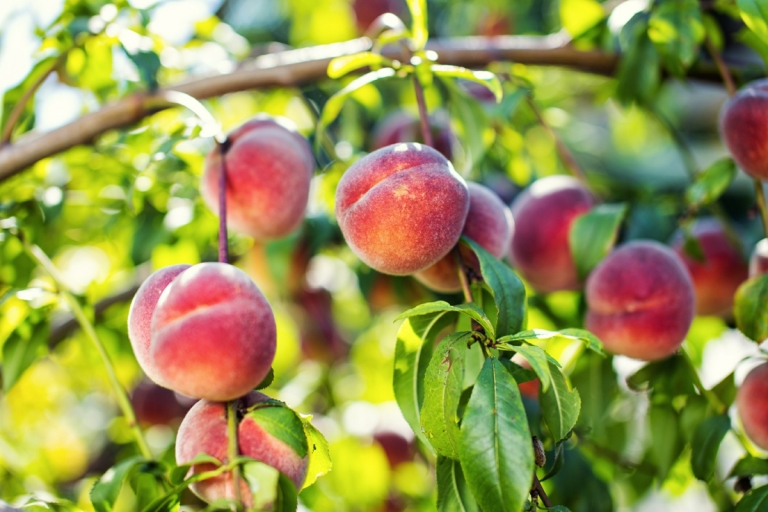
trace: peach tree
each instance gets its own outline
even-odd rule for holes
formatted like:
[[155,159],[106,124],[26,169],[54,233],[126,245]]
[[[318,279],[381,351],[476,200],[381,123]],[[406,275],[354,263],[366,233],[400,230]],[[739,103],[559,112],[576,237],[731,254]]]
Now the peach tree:
[[[330,0],[259,3],[228,1],[195,22],[183,43],[168,28],[181,26],[195,3],[70,1],[34,33],[40,47],[26,73],[3,91],[0,178],[0,334],[2,342],[0,413],[0,505],[23,510],[283,510],[598,511],[695,507],[743,512],[768,508],[768,374],[762,342],[768,335],[768,214],[763,183],[768,169],[768,98],[763,78],[768,60],[768,4],[762,0],[708,3],[684,0],[606,2],[579,0],[508,5],[502,2]],[[67,119],[46,118],[76,100],[81,108]],[[272,40],[293,43],[297,50],[262,45]],[[7,36],[19,5],[0,27]]]

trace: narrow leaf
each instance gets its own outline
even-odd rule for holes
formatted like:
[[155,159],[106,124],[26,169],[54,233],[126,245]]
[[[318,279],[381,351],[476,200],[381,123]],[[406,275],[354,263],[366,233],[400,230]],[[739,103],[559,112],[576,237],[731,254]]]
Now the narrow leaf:
[[734,512],[764,512],[768,507],[768,485],[766,485],[752,490],[745,494],[743,498],[738,503],[735,508]]
[[697,175],[694,181],[687,189],[685,193],[685,198],[688,205],[692,207],[699,207],[708,205],[715,201],[724,193],[735,177],[737,173],[737,168],[734,162],[731,158],[723,158],[713,163],[706,169]]
[[132,470],[138,465],[144,462],[141,457],[133,457],[119,463],[108,470],[97,480],[91,490],[90,496],[92,504],[96,512],[107,512],[112,511],[124,481]]
[[467,303],[454,306],[444,301],[433,302],[421,304],[400,314],[394,321],[420,315],[425,315],[442,312],[457,312],[465,314],[480,324],[491,339],[495,338],[495,330],[493,325],[480,306],[474,303]]
[[455,322],[457,314],[453,313],[434,313],[429,315],[412,317],[405,320],[398,333],[395,351],[393,386],[396,400],[405,419],[425,446],[431,446],[421,430],[420,411],[424,398],[424,378],[436,337],[447,326]]
[[293,512],[297,511],[298,505],[298,493],[296,488],[292,481],[285,474],[280,473],[278,478],[277,489],[277,498],[272,510],[275,512]]
[[586,348],[604,357],[607,356],[606,355],[603,349],[603,344],[599,338],[590,332],[584,329],[569,328],[558,331],[559,335],[569,338],[577,339],[585,343]]
[[420,51],[424,49],[428,38],[427,9],[426,0],[406,0],[412,19],[412,26],[411,31],[413,35],[412,41],[414,47],[414,51]]
[[498,78],[494,73],[487,71],[474,71],[458,66],[434,64],[430,67],[434,74],[441,77],[455,78],[469,80],[480,84],[486,87],[493,93],[497,103],[501,102],[503,95],[503,90],[500,82]]
[[349,55],[345,55],[332,59],[328,66],[327,71],[328,76],[333,79],[338,79],[351,72],[364,67],[370,67],[375,68],[384,65],[389,65],[390,61],[379,54],[367,51]]
[[580,396],[577,390],[569,390],[565,377],[558,366],[549,361],[548,362],[551,379],[551,384],[548,389],[540,394],[540,402],[544,419],[556,443],[561,441],[575,425],[579,415],[581,404]]
[[768,302],[768,273],[751,279],[742,284],[738,289],[735,295],[734,312],[737,327],[742,333],[754,341],[761,342],[768,337],[768,310],[765,306]]
[[488,511],[519,512],[523,507],[529,492],[534,471],[534,457],[530,431],[517,384],[499,359],[489,358],[485,363],[472,392],[461,426],[459,451],[461,466],[470,489],[481,509]]
[[525,341],[532,339],[547,339],[559,336],[569,339],[576,340],[584,342],[587,348],[605,357],[602,342],[593,334],[587,330],[574,328],[569,328],[558,331],[552,331],[541,329],[526,330],[515,334],[502,337],[497,340],[498,343],[505,343]]
[[461,243],[470,247],[480,261],[481,273],[493,296],[498,314],[495,332],[497,337],[520,332],[524,327],[526,315],[526,299],[524,286],[519,278],[510,267],[500,261],[477,244],[463,236]]
[[595,0],[561,0],[560,5],[560,17],[562,26],[568,31],[573,38],[577,38],[602,21],[605,17],[606,13],[602,6]]
[[759,458],[749,455],[747,455],[736,463],[729,473],[728,478],[735,477],[761,475],[768,475],[768,460]]
[[458,458],[458,440],[459,436],[458,411],[463,387],[465,363],[466,345],[472,333],[468,332],[458,332],[445,337],[436,348],[427,368],[424,381],[424,400],[421,410],[421,424],[425,435],[438,454],[455,459]]
[[598,205],[588,212],[578,217],[571,226],[569,234],[569,246],[580,278],[584,279],[589,273],[611,250],[615,244],[618,234],[619,228],[625,217],[628,209],[626,203]]
[[308,454],[308,446],[307,437],[304,429],[304,425],[298,415],[292,410],[286,406],[279,404],[270,404],[266,406],[257,406],[246,414],[246,417],[252,418],[257,424],[274,437],[283,442],[296,452],[301,459]]
[[731,424],[728,415],[718,415],[706,419],[698,426],[694,434],[691,447],[691,464],[694,476],[698,479],[707,482],[714,474],[716,458],[721,443],[726,434],[730,429]]
[[550,386],[551,376],[549,368],[549,361],[544,350],[539,347],[530,345],[512,346],[508,349],[521,354],[528,362],[533,370],[539,378],[541,383],[541,388],[544,392],[548,390]]
[[7,394],[28,368],[39,358],[47,352],[47,343],[49,331],[49,325],[46,320],[33,325],[28,336],[23,336],[18,328],[12,332],[2,346],[2,383],[3,393]]
[[309,459],[307,471],[307,475],[302,488],[310,487],[319,477],[324,475],[331,471],[332,467],[329,445],[325,437],[311,423],[311,416],[300,416],[306,437],[308,446]]
[[471,494],[466,482],[459,462],[455,460],[438,455],[436,468],[437,490],[437,508],[438,512],[480,512],[477,503]]
[[678,416],[674,409],[669,405],[653,405],[649,412],[651,437],[650,454],[651,458],[658,468],[658,476],[661,481],[665,480],[672,466],[678,457],[682,449],[682,445],[679,434],[678,420]]
[[740,11],[741,18],[744,22],[764,43],[768,43],[768,1],[764,0],[737,0],[736,3]]

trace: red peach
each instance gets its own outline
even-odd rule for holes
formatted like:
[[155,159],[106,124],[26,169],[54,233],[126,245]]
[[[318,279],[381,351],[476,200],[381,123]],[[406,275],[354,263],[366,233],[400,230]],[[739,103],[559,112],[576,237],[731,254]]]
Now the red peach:
[[538,180],[520,194],[513,203],[511,208],[514,224],[510,255],[511,264],[536,291],[545,293],[562,290],[576,290],[581,286],[570,249],[569,240],[569,231],[574,220],[594,206],[595,199],[588,189],[576,179],[568,176],[559,175],[546,177]]
[[768,273],[768,239],[761,239],[755,247],[750,259],[749,266],[749,277],[753,278],[763,274]]
[[375,433],[373,438],[383,449],[389,462],[390,467],[393,468],[403,463],[413,461],[415,454],[414,443],[399,433],[392,431],[383,431]]
[[128,319],[128,335],[137,361],[144,372],[152,381],[162,385],[160,374],[153,360],[150,356],[151,336],[151,320],[158,301],[162,293],[166,288],[179,274],[188,269],[190,265],[179,264],[163,268],[155,272],[142,283],[131,303]]
[[[374,151],[393,144],[407,142],[413,142],[424,143],[419,118],[404,111],[396,111],[383,118],[372,130],[371,150]],[[455,141],[455,137],[446,119],[438,115],[434,115],[429,118],[430,131],[433,138],[433,147],[450,161],[453,155],[453,145]]]
[[768,450],[768,405],[766,401],[768,394],[768,363],[764,363],[750,371],[737,392],[736,403],[739,416],[744,429],[748,437],[759,447],[764,450]]
[[768,180],[768,80],[764,79],[749,83],[724,105],[722,109],[719,123],[721,138],[739,167],[752,177],[761,180]]
[[405,10],[405,3],[401,0],[353,0],[352,5],[356,18],[358,28],[361,34],[365,33],[370,25],[381,15],[387,13],[392,13],[401,18]]
[[748,267],[740,251],[736,249],[716,219],[701,219],[694,224],[691,233],[698,241],[705,257],[703,262],[695,260],[683,250],[684,237],[680,231],[673,238],[673,249],[681,258],[691,276],[695,291],[696,313],[703,316],[711,315],[730,316],[736,290],[748,277]]
[[[234,229],[258,239],[265,240],[283,237],[298,228],[304,216],[308,200],[309,186],[314,167],[314,159],[308,143],[288,120],[257,117],[234,131],[228,136],[229,146],[225,158],[227,177],[227,223]],[[220,150],[216,147],[207,157],[201,184],[201,193],[206,203],[212,211],[218,212],[219,179],[221,168]]]
[[230,400],[242,396],[258,385],[268,373],[275,354],[276,342],[276,326],[271,307],[258,288],[243,271],[225,263],[201,263],[187,270],[177,277],[161,295],[152,318],[152,343],[150,356],[154,361],[163,385],[188,396],[220,401]]
[[337,187],[335,211],[340,228],[349,246],[365,264],[383,273],[395,275],[408,275],[430,266],[447,254],[459,239],[469,209],[469,195],[465,181],[455,171],[451,163],[435,150],[424,145],[403,143],[385,147],[369,154],[352,165],[342,177]]
[[144,380],[131,392],[131,402],[136,414],[137,419],[140,424],[148,426],[157,425],[177,426],[193,404],[194,400],[179,396],[171,390],[161,387],[149,380]]
[[[482,185],[469,182],[468,186],[470,201],[469,211],[461,234],[473,240],[497,258],[503,257],[508,249],[513,228],[510,210],[491,190]],[[435,264],[414,274],[415,278],[431,289],[440,292],[455,292],[461,289],[457,265],[452,251]],[[479,272],[479,263],[470,250],[461,247],[461,254],[464,261]]]
[[675,352],[683,342],[694,317],[694,291],[690,276],[678,256],[669,248],[657,242],[649,241],[632,241],[611,252],[591,273],[586,284],[586,299],[588,307],[586,318],[586,328],[600,338],[609,352],[647,361],[665,358]]
[[[193,406],[180,425],[176,445],[176,465],[181,465],[191,462],[198,454],[206,454],[226,463],[228,452],[227,413],[225,404],[202,400]],[[239,453],[271,466],[286,475],[299,491],[304,481],[308,466],[308,455],[302,457],[289,445],[273,436],[252,417],[245,415],[238,423],[238,437]],[[193,484],[191,488],[198,496],[209,503],[219,499],[235,499],[233,480],[230,471],[219,476]],[[238,410],[241,412],[254,405],[268,401],[270,397],[254,391],[238,400]],[[241,494],[245,507],[253,507],[253,497],[244,480],[241,480]],[[193,465],[189,475],[201,473],[215,469],[216,465],[206,463]]]

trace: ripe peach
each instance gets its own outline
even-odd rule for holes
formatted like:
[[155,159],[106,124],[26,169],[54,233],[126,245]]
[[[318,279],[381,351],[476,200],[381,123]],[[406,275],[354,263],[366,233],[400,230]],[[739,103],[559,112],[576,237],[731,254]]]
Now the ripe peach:
[[151,333],[151,320],[158,301],[162,293],[166,288],[179,274],[188,269],[191,265],[174,265],[160,269],[155,272],[141,285],[133,299],[129,310],[128,323],[128,335],[136,358],[144,373],[153,381],[162,385],[162,380],[154,362],[150,355]]
[[403,143],[389,146],[373,152],[353,164],[342,177],[337,187],[335,211],[340,228],[349,246],[365,264],[383,273],[395,275],[408,275],[430,266],[447,254],[459,239],[469,209],[469,193],[465,182],[455,171],[451,163],[435,150],[420,144]]
[[[201,400],[193,406],[181,423],[178,433],[175,452],[177,465],[182,465],[190,462],[199,454],[206,454],[226,463],[228,456],[227,411],[224,403]],[[238,418],[238,437],[239,453],[271,466],[283,473],[300,489],[305,479],[308,465],[308,455],[301,456],[289,445],[273,436],[254,419],[247,415]],[[232,476],[229,471],[219,476],[193,484],[190,489],[207,502],[223,499],[233,500],[235,496]],[[253,391],[238,400],[238,415],[242,414],[251,406],[268,401],[269,397],[258,392]],[[249,508],[253,507],[253,497],[244,480],[241,480],[241,494],[245,506]],[[190,470],[190,475],[201,473],[215,469],[213,464],[204,463],[193,465]]]
[[390,12],[401,18],[405,10],[405,3],[401,0],[353,0],[352,5],[356,18],[358,28],[361,34],[365,33],[370,25],[381,15]]
[[[470,201],[469,210],[462,233],[498,258],[502,258],[508,249],[513,227],[511,214],[509,208],[489,189],[483,185],[469,182],[468,186]],[[414,274],[415,278],[431,289],[440,292],[455,292],[461,289],[457,266],[453,252],[450,252],[435,264]],[[479,271],[479,263],[471,251],[461,247],[462,257],[466,263]]]
[[768,450],[768,408],[765,401],[768,396],[768,363],[764,363],[750,371],[737,392],[736,403],[739,416],[744,429],[748,437],[758,446],[764,450]]
[[131,402],[140,424],[148,426],[161,425],[177,426],[193,404],[195,400],[180,396],[173,391],[162,387],[149,380],[144,380],[131,392]]
[[768,273],[768,239],[761,239],[755,247],[750,259],[749,266],[749,277],[753,278],[763,274]]
[[[288,120],[257,117],[232,132],[228,138],[230,145],[225,157],[227,176],[227,223],[234,229],[258,239],[265,240],[283,237],[296,229],[303,219],[307,204],[310,182],[314,168],[314,158],[308,143]],[[207,157],[201,184],[201,194],[212,211],[218,212],[219,177],[221,169],[219,149],[215,148]]]
[[580,215],[591,209],[595,202],[595,198],[586,187],[573,177],[559,175],[546,177],[538,180],[520,194],[513,203],[511,208],[514,224],[510,255],[511,264],[536,291],[546,293],[561,290],[574,290],[581,287],[570,250],[569,233],[573,221]]
[[761,180],[768,180],[768,80],[763,79],[749,83],[723,106],[720,118],[720,130],[721,138],[739,167],[752,177]]
[[225,263],[201,263],[187,270],[173,281],[161,295],[152,318],[152,342],[150,354],[160,375],[161,384],[188,396],[220,401],[230,400],[245,394],[259,384],[268,373],[275,354],[276,342],[276,329],[275,320],[269,304],[258,288],[243,271]]
[[691,279],[679,257],[668,247],[653,241],[632,241],[611,252],[591,273],[586,284],[586,299],[588,307],[585,324],[588,329],[601,339],[609,352],[647,361],[665,358],[675,352],[683,342],[694,317],[694,291]]
[[[421,128],[420,119],[404,111],[396,111],[383,118],[374,128],[372,132],[371,150],[374,151],[393,144],[405,142],[413,142],[424,143]],[[450,161],[453,155],[453,145],[455,141],[455,137],[446,118],[434,115],[429,118],[430,129],[433,139],[433,147]]]
[[389,462],[390,467],[393,468],[403,463],[413,461],[415,454],[414,443],[399,433],[394,431],[381,431],[374,434],[373,438],[383,449]]
[[696,311],[698,315],[711,315],[730,316],[733,305],[734,295],[738,287],[749,277],[747,264],[739,250],[734,247],[723,230],[721,224],[715,219],[700,219],[694,225],[691,233],[698,241],[704,254],[705,261],[701,262],[694,259],[683,250],[684,237],[680,231],[673,238],[673,249],[681,258],[691,276],[695,291]]

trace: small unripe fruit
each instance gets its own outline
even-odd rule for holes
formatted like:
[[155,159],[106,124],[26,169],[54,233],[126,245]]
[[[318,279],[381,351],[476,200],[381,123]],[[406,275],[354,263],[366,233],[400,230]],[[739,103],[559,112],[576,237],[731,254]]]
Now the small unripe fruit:
[[595,203],[595,198],[586,187],[573,177],[559,175],[546,177],[538,180],[517,196],[511,208],[514,224],[510,254],[510,260],[515,270],[538,292],[547,293],[562,290],[575,290],[580,288],[580,283],[569,245],[569,234],[571,226],[575,219],[592,208]]
[[684,238],[680,231],[673,239],[673,248],[685,265],[691,276],[695,291],[696,309],[698,315],[708,315],[731,316],[736,289],[748,278],[747,264],[740,251],[735,248],[724,231],[719,221],[715,219],[701,219],[696,222],[691,231],[692,236],[697,239],[704,255],[704,261],[698,261],[686,253],[683,248]]
[[[180,425],[176,445],[176,465],[181,465],[191,462],[198,454],[205,454],[216,458],[223,462],[228,459],[228,448],[227,411],[224,403],[202,400],[193,406]],[[246,415],[242,419],[238,418],[238,437],[239,453],[271,466],[286,475],[300,491],[305,479],[308,465],[308,455],[301,456],[289,445],[273,436],[253,418]],[[204,500],[210,503],[218,499],[235,500],[235,495],[232,474],[227,472],[219,476],[192,484],[191,489]],[[258,392],[251,392],[238,400],[238,409],[242,411],[252,406],[269,401],[269,397]],[[253,497],[244,480],[241,478],[241,496],[246,507],[253,507]],[[190,470],[190,475],[202,473],[217,468],[212,463],[195,464]]]
[[435,263],[449,252],[459,239],[469,207],[469,195],[466,183],[455,171],[451,163],[435,150],[424,145],[403,143],[385,147],[369,154],[352,165],[342,177],[337,187],[335,211],[340,228],[348,244],[361,260],[372,268],[386,274],[407,275],[422,270]]
[[758,446],[764,450],[768,450],[768,405],[766,401],[768,397],[768,363],[764,363],[750,371],[737,392],[736,401],[738,413],[747,436]]
[[768,180],[768,80],[764,79],[752,82],[743,88],[723,106],[720,119],[720,133],[723,141],[739,167],[752,177],[761,180]]
[[[229,148],[225,155],[227,178],[227,222],[233,229],[261,240],[266,240],[284,237],[299,227],[305,213],[314,166],[314,159],[308,143],[288,120],[258,117],[238,128],[228,136]],[[206,203],[212,211],[218,212],[221,163],[218,146],[207,157],[201,184],[201,193]]]
[[131,303],[128,319],[128,335],[137,361],[144,372],[151,380],[159,384],[163,385],[162,379],[154,361],[150,356],[151,336],[151,320],[158,301],[162,293],[175,278],[190,267],[190,265],[173,265],[161,269],[155,272],[142,283]]
[[161,384],[188,396],[219,401],[230,400],[244,395],[257,386],[268,373],[274,357],[276,346],[276,327],[271,307],[258,288],[245,273],[233,266],[222,263],[201,263],[183,272],[166,289],[161,296],[152,318],[152,339],[150,355],[160,375]]
[[654,241],[633,241],[620,247],[607,256],[591,273],[586,284],[586,299],[588,307],[585,324],[588,329],[601,339],[607,351],[646,361],[662,359],[672,354],[680,347],[691,325],[694,314],[694,290],[689,274],[677,255],[667,247]]
[[[512,218],[509,208],[500,200],[496,194],[485,186],[470,182],[468,186],[470,201],[469,211],[464,226],[462,234],[478,244],[494,256],[500,259],[507,252],[512,234]],[[428,287],[439,292],[458,292],[461,288],[455,256],[452,251],[432,266],[416,273],[414,277]],[[479,273],[479,263],[472,251],[461,246],[460,251],[463,262]]]
[[768,239],[762,239],[757,244],[751,256],[749,264],[749,277],[753,278],[763,274],[768,273]]

